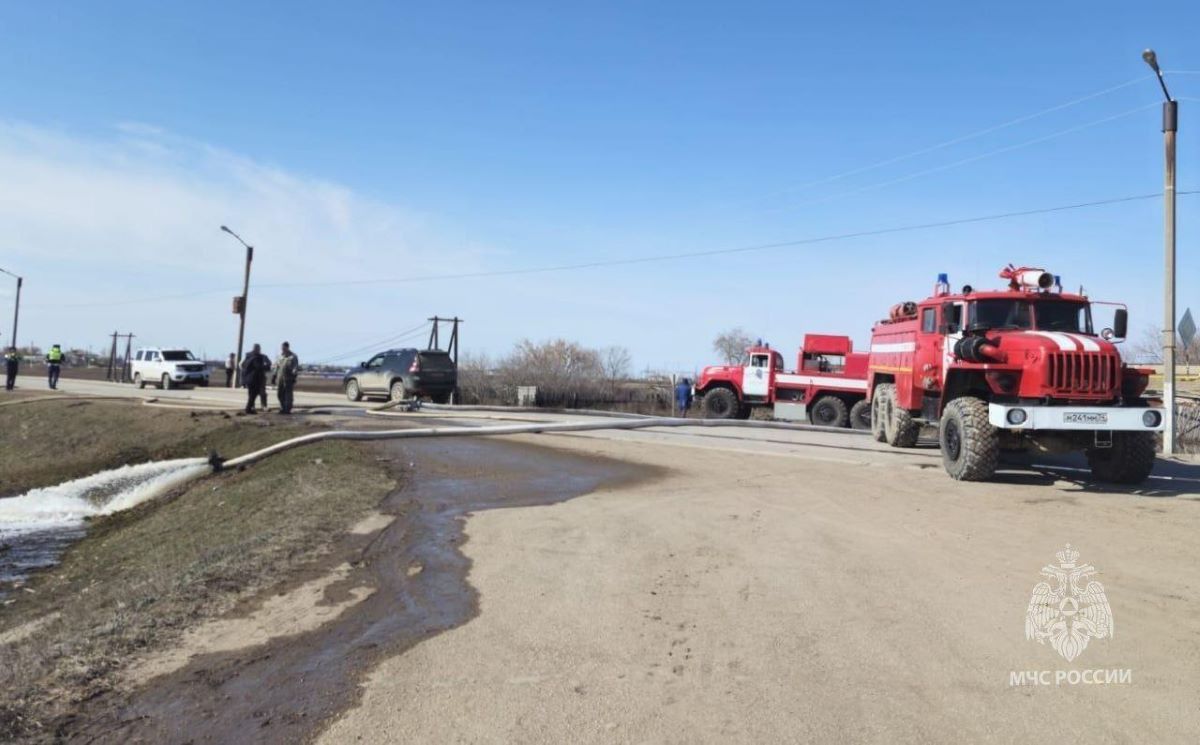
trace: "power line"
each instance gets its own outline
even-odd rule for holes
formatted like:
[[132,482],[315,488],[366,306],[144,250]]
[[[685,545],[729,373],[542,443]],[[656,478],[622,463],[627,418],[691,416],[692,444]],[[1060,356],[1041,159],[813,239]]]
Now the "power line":
[[[258,286],[277,288],[324,287],[381,284],[399,284],[428,281],[466,279],[523,275],[640,264],[750,252],[914,231],[926,230],[1021,217],[1160,198],[1162,193],[1153,193],[1002,213],[820,236],[794,240],[744,246],[740,247],[587,262],[532,268],[390,278],[299,283],[280,283]],[[1200,190],[1178,191],[1179,196],[1200,194]]]
[[881,168],[985,136],[1100,97],[1154,78],[1150,75],[1136,78],[1044,109],[993,125],[900,155],[887,158],[873,163],[769,194],[759,200],[789,194],[834,182],[849,177]]
[[380,347],[387,344],[394,343],[423,335],[429,324],[425,323],[419,326],[409,329],[394,336],[379,340],[345,352],[326,356],[314,364],[325,364],[355,356]]
[[326,356],[319,361],[309,364],[321,365],[355,356],[364,352],[379,348],[384,345],[420,336],[431,323],[425,322],[417,326],[406,330],[394,336],[362,346],[346,352],[331,356]]
[[[785,241],[728,248],[619,259],[601,260],[530,268],[397,277],[313,282],[259,283],[258,289],[276,289],[403,284],[432,281],[514,276],[651,263],[758,251],[906,232],[926,230],[1117,204],[1159,198],[1163,195],[1159,192],[1153,193],[1017,211],[835,234]],[[102,307],[118,304],[153,302],[158,300],[226,292],[226,290],[206,290],[178,295],[122,301],[118,303],[80,303],[55,307]],[[1200,194],[1200,190],[1185,190],[1176,192],[1180,196]]]
[[1135,114],[1145,110],[1160,106],[1159,101],[1145,105],[1019,143],[1002,147],[946,164],[925,169],[880,182],[863,186],[833,195],[805,201],[800,203],[765,211],[769,213],[785,211],[808,205],[823,203],[908,181],[919,177],[952,169],[997,155],[1028,147]]

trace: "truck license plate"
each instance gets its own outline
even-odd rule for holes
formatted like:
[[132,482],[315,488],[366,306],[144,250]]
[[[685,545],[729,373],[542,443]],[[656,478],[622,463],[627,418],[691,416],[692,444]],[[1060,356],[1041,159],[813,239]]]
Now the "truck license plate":
[[1103,425],[1108,424],[1108,418],[1107,413],[1068,413],[1063,413],[1063,424],[1072,424]]

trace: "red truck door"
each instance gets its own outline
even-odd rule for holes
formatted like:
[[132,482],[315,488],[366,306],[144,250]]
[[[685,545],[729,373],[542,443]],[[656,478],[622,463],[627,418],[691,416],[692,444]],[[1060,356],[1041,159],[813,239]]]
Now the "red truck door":
[[919,314],[919,326],[914,357],[914,384],[917,388],[931,391],[942,389],[947,371],[953,362],[953,347],[963,336],[964,303],[959,301],[921,307]]

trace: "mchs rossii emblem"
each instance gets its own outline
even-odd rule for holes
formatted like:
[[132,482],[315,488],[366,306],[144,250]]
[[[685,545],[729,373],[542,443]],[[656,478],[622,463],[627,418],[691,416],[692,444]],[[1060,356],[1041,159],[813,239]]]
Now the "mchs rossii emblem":
[[1044,644],[1049,643],[1053,649],[1069,662],[1079,656],[1093,639],[1112,638],[1114,630],[1113,614],[1102,583],[1091,578],[1098,572],[1091,564],[1077,564],[1080,554],[1069,545],[1055,554],[1059,563],[1045,566],[1040,572],[1047,578],[1034,587],[1026,616],[1026,638]]

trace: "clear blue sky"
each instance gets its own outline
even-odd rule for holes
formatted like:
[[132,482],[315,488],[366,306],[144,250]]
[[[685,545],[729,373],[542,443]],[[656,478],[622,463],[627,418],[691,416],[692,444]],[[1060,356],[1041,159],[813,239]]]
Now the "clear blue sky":
[[[113,329],[132,330],[145,342],[185,344],[216,357],[231,348],[237,327],[227,305],[240,286],[239,248],[216,227],[226,221],[258,246],[254,284],[479,272],[726,248],[1156,192],[1162,180],[1159,92],[1138,54],[1155,46],[1169,77],[1181,105],[1180,187],[1200,189],[1200,8],[1194,3],[922,3],[594,3],[79,3],[8,3],[0,11],[0,198],[0,265],[29,276],[21,340],[100,347]],[[465,316],[464,348],[501,355],[518,339],[562,336],[596,346],[625,345],[640,367],[689,370],[712,359],[711,338],[736,324],[790,349],[806,331],[850,333],[860,344],[891,303],[925,295],[938,271],[987,287],[1003,263],[1043,264],[1098,297],[1130,302],[1135,330],[1161,323],[1161,203],[1149,201],[1002,221],[697,259],[546,274],[345,287],[252,289],[249,337],[268,346],[288,337],[304,359],[314,360],[382,340],[436,313]],[[1196,195],[1180,202],[1180,308],[1200,305]],[[1140,82],[1024,122],[889,164],[836,177],[1143,77]],[[114,304],[140,298],[207,291],[211,294],[154,303]],[[0,282],[0,315],[7,319],[11,288]]]

